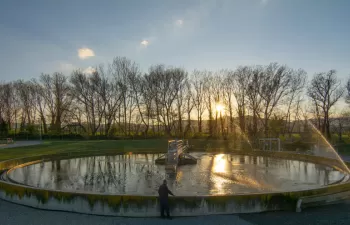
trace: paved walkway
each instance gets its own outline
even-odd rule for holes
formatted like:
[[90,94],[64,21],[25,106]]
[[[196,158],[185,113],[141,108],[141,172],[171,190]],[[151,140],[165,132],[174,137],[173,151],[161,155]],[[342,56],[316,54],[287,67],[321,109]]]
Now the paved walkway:
[[350,224],[350,202],[346,202],[342,204],[328,206],[305,210],[301,213],[289,212],[273,212],[254,214],[246,214],[218,216],[184,217],[171,220],[164,220],[156,218],[129,218],[107,217],[61,212],[40,210],[18,205],[0,200],[0,225],[7,225],[81,225],[100,225],[152,225],[169,224],[192,225],[280,225],[326,225],[330,224],[335,225],[341,225]]
[[0,145],[0,149],[10,148],[21,147],[25,146],[38,145],[42,143],[42,141],[16,141],[12,144],[2,145]]
[[3,225],[76,225],[141,225],[164,225],[162,224],[198,225],[253,225],[235,215],[229,216],[215,216],[193,217],[174,218],[173,220],[165,220],[158,218],[127,218],[113,217],[97,216],[80,214],[63,212],[53,211],[45,211],[14,204],[0,200],[0,224]]

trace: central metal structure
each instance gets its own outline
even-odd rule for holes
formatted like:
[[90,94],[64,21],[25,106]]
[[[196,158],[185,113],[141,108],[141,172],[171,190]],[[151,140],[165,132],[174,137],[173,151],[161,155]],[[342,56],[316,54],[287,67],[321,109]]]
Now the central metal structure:
[[261,150],[266,151],[281,151],[280,140],[279,138],[261,138],[263,139],[259,139],[259,146]]
[[158,158],[155,160],[156,164],[164,164],[166,170],[176,170],[177,166],[179,165],[192,164],[196,164],[198,160],[194,157],[188,154],[187,152],[189,148],[188,140],[169,140],[168,143],[168,148],[167,153],[162,155]]

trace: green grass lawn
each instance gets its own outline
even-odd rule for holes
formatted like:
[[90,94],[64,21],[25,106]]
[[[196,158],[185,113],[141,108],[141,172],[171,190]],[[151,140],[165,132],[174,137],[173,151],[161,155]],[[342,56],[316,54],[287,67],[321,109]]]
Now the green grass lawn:
[[30,146],[21,147],[4,149],[0,149],[0,161],[1,161],[13,158],[25,157],[37,155],[42,155],[62,153],[76,152],[101,151],[115,151],[116,153],[133,152],[157,151],[159,152],[166,151],[167,147],[167,140],[137,140],[133,141],[129,140],[119,140],[117,141],[61,141],[43,142],[43,144]]
[[[135,153],[140,152],[167,152],[167,139],[148,139],[146,140],[121,140],[81,141],[44,141],[43,144],[30,146],[4,149],[0,149],[0,161],[15,158],[25,157],[39,155],[56,154],[61,153],[78,152],[99,151],[103,152],[104,151],[120,153],[133,152]],[[215,150],[226,151],[232,149],[232,141],[218,140],[212,140],[194,139],[189,141],[190,145],[194,145],[194,151],[208,151]]]
[[[101,153],[106,152],[124,153],[131,152],[135,153],[152,152],[158,153],[167,151],[167,139],[148,139],[146,140],[116,140],[72,141],[44,141],[42,145],[37,145],[22,147],[4,149],[0,149],[0,161],[15,158],[27,157],[31,156],[40,155],[57,154],[61,153],[80,152],[85,153],[91,151],[101,151]],[[190,151],[233,151],[233,141],[217,140],[193,139],[188,142],[195,148]],[[350,144],[344,143],[335,147],[341,155],[350,155]]]

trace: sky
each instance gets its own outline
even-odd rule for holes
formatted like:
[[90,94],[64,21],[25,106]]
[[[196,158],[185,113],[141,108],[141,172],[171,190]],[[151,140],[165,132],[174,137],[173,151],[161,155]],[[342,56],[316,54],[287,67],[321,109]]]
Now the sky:
[[111,62],[115,56],[124,56],[137,62],[145,73],[152,64],[162,64],[182,67],[188,70],[199,69],[215,70],[226,68],[233,69],[240,65],[262,65],[274,62],[285,64],[295,69],[304,68],[311,77],[314,73],[336,69],[340,78],[346,80],[350,75],[350,0],[182,0],[62,0],[58,1],[36,0],[0,0],[0,81],[9,81],[19,79],[27,80],[39,77],[41,73],[61,72],[69,76],[73,69],[81,68],[89,74],[94,66]]

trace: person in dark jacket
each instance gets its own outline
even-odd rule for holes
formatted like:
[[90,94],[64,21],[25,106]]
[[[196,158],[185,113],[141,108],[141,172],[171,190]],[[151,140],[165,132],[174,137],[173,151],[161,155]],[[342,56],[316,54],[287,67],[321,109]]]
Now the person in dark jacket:
[[164,180],[162,185],[159,187],[158,191],[160,203],[161,217],[164,218],[164,211],[166,211],[167,216],[170,220],[170,217],[171,219],[169,209],[168,194],[169,194],[173,196],[175,195],[168,189],[167,185],[167,181],[165,180]]

